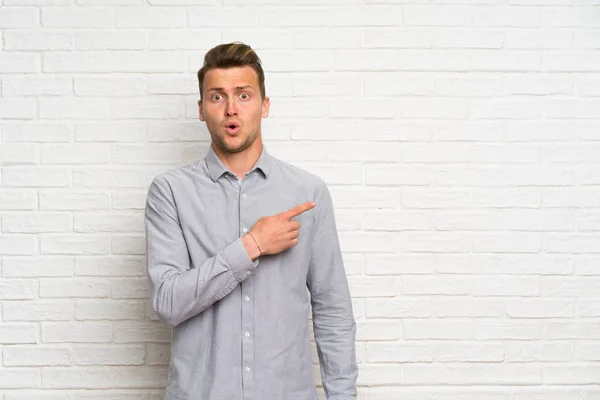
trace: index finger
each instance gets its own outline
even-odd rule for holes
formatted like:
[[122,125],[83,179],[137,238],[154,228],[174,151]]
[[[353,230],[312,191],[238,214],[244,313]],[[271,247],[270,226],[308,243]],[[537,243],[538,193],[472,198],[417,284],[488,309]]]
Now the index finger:
[[308,202],[301,204],[294,207],[286,211],[279,214],[281,217],[289,220],[301,214],[306,211],[310,210],[316,206],[316,202]]

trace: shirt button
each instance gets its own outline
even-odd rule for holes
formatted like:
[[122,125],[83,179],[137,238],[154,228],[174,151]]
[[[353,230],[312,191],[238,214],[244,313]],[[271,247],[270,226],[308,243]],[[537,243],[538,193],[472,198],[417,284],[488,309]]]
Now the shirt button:
[[245,335],[246,337],[250,337],[250,333],[248,332],[246,332]]
[[248,195],[247,197],[247,194],[244,193],[242,196],[243,199],[247,199]]
[[250,368],[249,367],[245,367],[245,371],[248,372],[250,372]]
[[243,228],[242,230],[244,233],[248,232],[248,229],[247,228]]
[[251,273],[252,272],[248,271],[247,270],[246,275],[250,275]]
[[250,297],[248,296],[247,296],[243,299],[247,302],[250,301]]

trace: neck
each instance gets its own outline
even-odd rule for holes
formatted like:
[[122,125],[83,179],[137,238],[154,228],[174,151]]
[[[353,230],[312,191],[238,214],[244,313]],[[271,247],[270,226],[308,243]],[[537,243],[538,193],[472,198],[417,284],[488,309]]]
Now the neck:
[[255,140],[255,143],[245,150],[238,153],[231,153],[225,152],[213,144],[211,145],[216,154],[226,167],[238,177],[242,180],[248,171],[250,171],[255,165],[262,152],[263,148],[262,142],[259,140]]

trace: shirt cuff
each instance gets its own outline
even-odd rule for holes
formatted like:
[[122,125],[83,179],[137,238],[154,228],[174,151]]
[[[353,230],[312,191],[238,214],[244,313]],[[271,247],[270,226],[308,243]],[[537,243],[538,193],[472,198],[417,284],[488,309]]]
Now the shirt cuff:
[[252,261],[246,250],[241,237],[227,247],[223,252],[223,256],[226,262],[226,265],[230,268],[238,282],[241,282],[254,272],[259,262],[258,258],[254,261]]

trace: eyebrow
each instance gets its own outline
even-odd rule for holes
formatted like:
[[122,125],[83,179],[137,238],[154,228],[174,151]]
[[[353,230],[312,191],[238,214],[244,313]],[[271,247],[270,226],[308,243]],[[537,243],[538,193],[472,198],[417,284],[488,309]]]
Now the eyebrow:
[[[243,86],[237,86],[235,89],[239,91],[239,90],[250,89],[254,90],[251,85],[247,85]],[[207,92],[214,91],[224,91],[224,89],[225,88],[219,87],[208,88]]]

